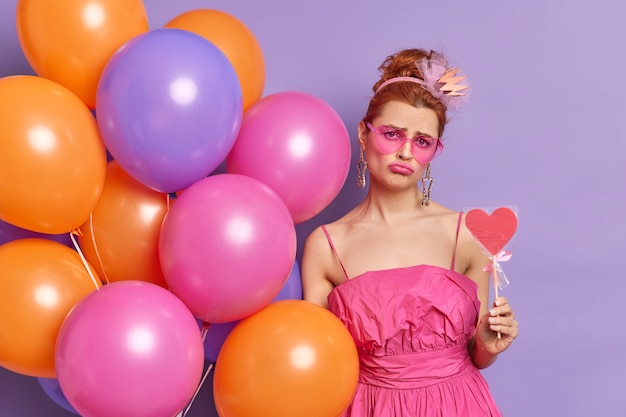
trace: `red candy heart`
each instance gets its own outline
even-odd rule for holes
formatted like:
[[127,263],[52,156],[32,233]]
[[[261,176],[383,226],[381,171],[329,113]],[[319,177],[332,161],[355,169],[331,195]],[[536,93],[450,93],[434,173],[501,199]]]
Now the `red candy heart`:
[[484,211],[479,209],[473,209],[467,212],[465,220],[466,226],[472,234],[492,256],[499,253],[514,235],[517,227],[517,216],[510,208],[498,208],[489,215]]

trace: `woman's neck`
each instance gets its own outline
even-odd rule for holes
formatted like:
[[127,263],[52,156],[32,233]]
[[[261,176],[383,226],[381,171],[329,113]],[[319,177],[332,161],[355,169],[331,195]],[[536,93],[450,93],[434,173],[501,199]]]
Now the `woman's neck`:
[[388,188],[376,186],[376,184],[371,184],[367,195],[361,204],[357,207],[359,216],[362,220],[373,221],[382,221],[388,223],[393,223],[397,221],[404,221],[408,218],[423,214],[424,206],[421,206],[422,194],[417,186],[412,187],[402,190],[391,190]]

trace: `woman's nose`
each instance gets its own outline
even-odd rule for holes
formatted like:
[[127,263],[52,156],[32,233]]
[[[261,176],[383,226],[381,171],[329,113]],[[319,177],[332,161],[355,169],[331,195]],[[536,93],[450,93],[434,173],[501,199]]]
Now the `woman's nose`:
[[411,141],[408,137],[398,151],[398,155],[402,157],[404,159],[409,159],[413,158]]

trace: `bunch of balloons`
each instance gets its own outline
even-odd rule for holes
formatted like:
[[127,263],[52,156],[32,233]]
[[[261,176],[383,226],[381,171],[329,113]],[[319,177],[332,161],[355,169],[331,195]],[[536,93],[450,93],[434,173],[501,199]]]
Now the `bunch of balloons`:
[[[328,104],[311,95],[291,90],[264,96],[265,62],[259,42],[241,21],[219,10],[195,9],[174,17],[161,28],[150,29],[142,0],[18,0],[16,14],[18,40],[36,75],[14,75],[0,79],[0,256],[0,366],[38,378],[43,389],[60,406],[84,416],[176,415],[190,402],[201,380],[204,361],[217,362],[215,397],[221,416],[255,415],[234,405],[248,399],[272,415],[280,416],[281,410],[309,409],[312,390],[328,396],[327,407],[313,416],[337,416],[350,400],[358,371],[354,344],[333,315],[302,300],[295,225],[316,216],[336,197],[345,181],[350,163],[350,138],[340,117]],[[309,350],[296,354],[324,359],[307,364],[305,374],[292,360],[298,346]],[[257,399],[252,386],[263,387],[270,378],[276,390]],[[278,390],[291,387],[289,408]],[[336,392],[328,392],[327,377],[340,384]],[[252,367],[242,377],[236,363],[247,363]],[[243,379],[250,385],[232,390]],[[265,367],[256,369],[250,364],[263,362]],[[227,172],[215,173],[224,162]],[[278,339],[276,329],[288,329]],[[302,376],[309,382],[293,384]],[[271,352],[272,361],[260,360]]]

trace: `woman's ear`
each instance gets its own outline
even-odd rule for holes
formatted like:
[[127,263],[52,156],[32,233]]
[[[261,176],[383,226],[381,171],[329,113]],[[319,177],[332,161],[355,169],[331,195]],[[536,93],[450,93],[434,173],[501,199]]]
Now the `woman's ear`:
[[361,148],[365,146],[367,131],[367,127],[364,121],[363,120],[359,122],[358,127],[358,140],[361,145]]

